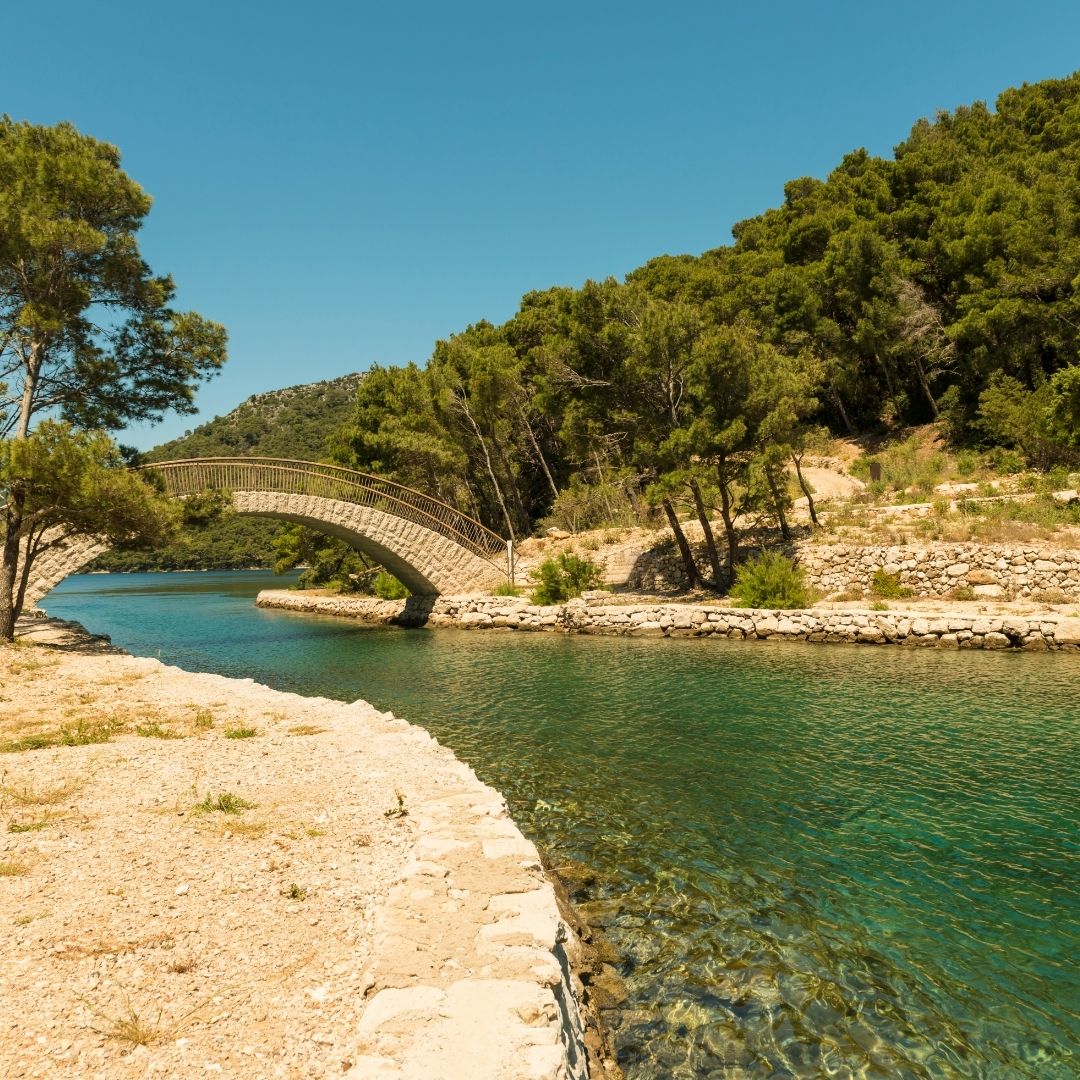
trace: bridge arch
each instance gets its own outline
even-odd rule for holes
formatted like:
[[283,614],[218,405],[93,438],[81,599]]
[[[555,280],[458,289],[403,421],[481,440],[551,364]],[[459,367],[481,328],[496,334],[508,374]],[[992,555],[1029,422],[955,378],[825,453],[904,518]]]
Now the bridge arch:
[[[204,458],[151,464],[142,468],[157,475],[169,495],[182,498],[211,489],[228,491],[236,512],[298,523],[339,538],[387,569],[416,595],[488,592],[508,578],[508,543],[476,521],[431,496],[378,477],[330,465],[274,458]],[[46,551],[35,563],[25,602],[35,603],[66,576],[77,572],[109,546],[92,538],[79,538]]]

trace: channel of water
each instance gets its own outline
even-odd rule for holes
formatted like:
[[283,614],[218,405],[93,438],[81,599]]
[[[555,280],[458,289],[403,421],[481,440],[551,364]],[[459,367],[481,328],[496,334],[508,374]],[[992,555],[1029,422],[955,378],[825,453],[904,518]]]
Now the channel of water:
[[621,1063],[629,1080],[899,1077],[1065,1080],[1080,1074],[1080,655],[963,653],[889,648],[392,629],[254,608],[254,594],[283,580],[256,573],[80,576],[68,579],[43,602],[50,614],[77,619],[130,651],[188,668],[253,679],[284,690],[371,702],[427,728],[505,796],[519,825],[559,864],[588,866],[597,876],[582,904],[621,952],[628,1001],[612,1016]]

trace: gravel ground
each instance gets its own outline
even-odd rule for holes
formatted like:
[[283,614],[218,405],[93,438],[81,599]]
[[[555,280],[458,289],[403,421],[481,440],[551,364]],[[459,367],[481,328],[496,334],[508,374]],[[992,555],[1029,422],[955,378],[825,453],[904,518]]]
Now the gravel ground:
[[480,793],[502,801],[423,732],[360,701],[351,705],[275,692],[249,681],[182,672],[153,660],[99,652],[37,623],[32,636],[54,639],[54,648],[0,646],[0,957],[0,1073],[4,1078],[177,1076],[296,1077],[359,1075],[372,1050],[357,1035],[357,1020],[374,980],[379,914],[393,885],[407,875],[426,807]]

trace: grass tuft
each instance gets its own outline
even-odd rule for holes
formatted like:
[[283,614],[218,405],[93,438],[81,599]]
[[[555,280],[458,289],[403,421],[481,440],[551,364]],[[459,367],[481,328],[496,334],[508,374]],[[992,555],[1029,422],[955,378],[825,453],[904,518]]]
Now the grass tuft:
[[299,724],[288,729],[288,734],[294,736],[304,736],[320,734],[326,731],[327,728],[312,724]]
[[235,794],[227,792],[222,792],[215,796],[208,793],[203,800],[193,808],[196,813],[210,813],[219,812],[229,814],[239,814],[248,809],[254,808],[256,804],[243,799]]
[[258,730],[254,727],[240,726],[241,727],[229,728],[224,731],[224,737],[228,739],[242,739],[253,738],[259,734]]
[[81,746],[109,742],[122,725],[114,716],[106,720],[93,723],[88,723],[81,720],[73,726],[63,726],[53,732],[41,732],[0,743],[0,753],[14,753],[60,746]]
[[157,722],[153,722],[145,725],[137,725],[135,728],[135,734],[143,737],[165,739],[174,739],[183,738],[182,734]]
[[87,777],[70,777],[51,787],[36,788],[28,784],[14,786],[0,782],[0,799],[9,800],[20,806],[54,806],[67,801],[81,790],[87,782]]

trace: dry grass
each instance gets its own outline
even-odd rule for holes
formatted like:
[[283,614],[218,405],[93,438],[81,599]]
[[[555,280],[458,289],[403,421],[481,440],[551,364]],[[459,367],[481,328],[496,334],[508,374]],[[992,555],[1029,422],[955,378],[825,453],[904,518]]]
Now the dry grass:
[[104,956],[117,956],[131,954],[141,950],[157,948],[171,951],[175,944],[172,936],[166,931],[141,940],[105,938],[87,942],[65,943],[63,948],[57,948],[56,955],[66,959],[94,958]]
[[136,725],[134,729],[135,734],[142,737],[164,739],[177,739],[187,737],[182,733],[177,731],[171,727],[167,727],[156,721],[148,724]]
[[52,785],[36,785],[31,782],[9,783],[6,771],[0,779],[0,807],[9,801],[18,806],[56,806],[67,802],[84,789],[89,779],[89,776],[73,776],[63,779]]
[[23,876],[29,873],[30,867],[28,863],[23,862],[16,860],[0,860],[0,877],[12,877]]
[[242,820],[231,820],[221,823],[220,830],[224,835],[255,839],[260,838],[265,835],[269,828],[267,822],[250,822]]
[[106,1037],[135,1046],[148,1046],[174,1040],[184,1028],[189,1025],[213,998],[203,1001],[187,1012],[176,1018],[166,1018],[163,1007],[146,1004],[137,1008],[125,992],[122,1011],[114,1016],[96,1008],[84,995],[78,998],[95,1017],[104,1023],[101,1033]]
[[292,736],[305,736],[316,735],[325,732],[327,728],[312,724],[298,724],[288,729],[288,734]]

